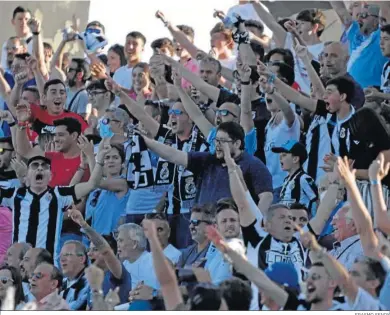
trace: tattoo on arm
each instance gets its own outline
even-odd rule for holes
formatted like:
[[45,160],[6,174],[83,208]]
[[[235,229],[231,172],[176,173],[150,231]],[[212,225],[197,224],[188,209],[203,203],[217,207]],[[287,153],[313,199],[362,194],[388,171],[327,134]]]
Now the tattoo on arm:
[[105,248],[110,247],[106,240],[97,232],[91,227],[88,225],[83,226],[83,228],[90,240],[95,246],[99,251]]

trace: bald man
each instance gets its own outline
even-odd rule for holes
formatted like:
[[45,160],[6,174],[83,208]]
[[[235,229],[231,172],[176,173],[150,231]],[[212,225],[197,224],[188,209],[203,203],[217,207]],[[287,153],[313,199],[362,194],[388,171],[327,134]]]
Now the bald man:
[[349,58],[349,54],[347,48],[340,42],[329,42],[325,44],[322,56],[323,58],[323,72],[331,79],[341,76],[346,76],[354,82],[355,86],[355,92],[354,96],[352,100],[352,104],[356,109],[360,108],[364,105],[365,99],[364,92],[362,88],[352,77],[347,71],[347,65]]
[[19,270],[21,261],[26,253],[31,247],[29,244],[25,243],[14,243],[13,245],[8,248],[4,261],[4,263],[10,266],[12,266]]

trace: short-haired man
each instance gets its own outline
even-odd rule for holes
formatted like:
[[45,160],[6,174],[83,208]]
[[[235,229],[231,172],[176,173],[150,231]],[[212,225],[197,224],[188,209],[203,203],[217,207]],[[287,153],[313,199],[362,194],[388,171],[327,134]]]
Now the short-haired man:
[[11,161],[15,156],[15,152],[12,141],[12,137],[4,137],[0,139],[0,187],[4,188],[19,187],[21,184],[20,179],[18,179],[17,175],[11,166]]
[[224,261],[224,257],[207,238],[206,231],[207,226],[214,225],[215,211],[211,206],[206,205],[204,206],[195,206],[191,209],[190,228],[191,236],[194,244],[182,250],[182,254],[177,265],[178,268],[191,268],[191,266],[201,267],[208,271],[210,274],[213,284],[217,284],[232,277],[231,268],[230,264]]
[[146,42],[146,38],[141,32],[134,31],[127,34],[124,48],[124,52],[127,60],[127,65],[123,66],[116,70],[116,71],[112,79],[116,82],[122,87],[129,90],[132,86],[132,73],[133,67],[137,64],[142,61],[142,55]]
[[29,248],[23,257],[22,261],[20,263],[20,270],[22,278],[22,283],[25,297],[26,301],[30,301],[34,299],[30,292],[30,288],[29,281],[35,268],[41,263],[45,262],[49,264],[53,264],[53,258],[49,251],[43,248]]
[[217,201],[216,208],[216,224],[219,231],[225,239],[239,238],[241,233],[241,229],[239,219],[239,215],[237,206],[232,198],[223,198]]
[[16,36],[11,36],[7,41],[5,47],[7,53],[6,55],[7,67],[3,69],[6,71],[11,71],[12,64],[15,57],[15,55],[20,54],[26,53],[27,51],[23,41],[18,37]]
[[4,262],[7,265],[12,266],[19,270],[21,261],[22,261],[24,256],[26,253],[31,247],[29,244],[25,243],[13,243],[8,249],[5,257]]
[[291,212],[292,221],[296,224],[301,228],[303,228],[307,225],[309,221],[310,213],[306,206],[302,204],[298,203],[294,203],[290,205],[290,214]]
[[89,65],[85,59],[77,58],[73,58],[69,66],[67,74],[67,84],[65,109],[70,112],[73,112],[78,114],[85,118],[88,113],[92,110],[87,108],[88,102],[88,94],[86,90],[86,82],[90,79],[91,75],[89,68]]
[[[14,9],[12,16],[11,22],[14,28],[15,36],[23,40],[28,44],[30,54],[32,51],[32,35],[28,26],[28,22],[31,18],[31,13],[29,9],[19,6]],[[1,65],[3,69],[7,69],[7,52],[6,48],[7,42],[5,42],[2,47],[1,58]]]
[[173,42],[168,38],[160,38],[155,40],[151,43],[151,47],[152,49],[154,54],[164,54],[170,57],[173,57],[175,52],[174,45],[173,47]]
[[60,294],[67,302],[71,310],[86,310],[88,295],[90,289],[84,274],[86,266],[88,265],[87,251],[84,245],[80,242],[70,240],[72,241],[66,241],[61,250],[60,255],[60,263],[62,272],[65,278],[64,278]]
[[217,60],[219,60],[222,66],[231,70],[234,70],[236,66],[236,58],[233,53],[234,44],[232,36],[232,31],[226,28],[222,22],[218,22],[213,28],[210,32],[211,39],[210,40],[211,48]]
[[[61,272],[58,268],[53,265],[46,263],[42,263],[37,266],[32,274],[30,279],[31,293],[34,297],[38,304],[38,310],[69,310],[69,306],[66,302],[62,297],[58,296],[58,291],[62,286],[62,276]],[[56,299],[56,303],[52,306],[52,300]]]

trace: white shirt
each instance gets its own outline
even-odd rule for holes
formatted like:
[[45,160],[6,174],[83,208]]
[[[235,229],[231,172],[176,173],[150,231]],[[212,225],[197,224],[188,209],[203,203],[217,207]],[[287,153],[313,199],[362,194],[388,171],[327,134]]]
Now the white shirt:
[[380,301],[376,298],[371,295],[366,291],[360,287],[359,287],[357,295],[355,299],[355,301],[350,301],[346,296],[346,300],[350,307],[352,311],[367,310],[374,311],[381,310],[385,310],[385,307],[381,305]]
[[329,252],[329,254],[336,258],[344,267],[350,270],[356,259],[360,257],[365,256],[363,250],[359,235],[355,235],[340,242],[340,247],[334,249]]
[[[296,54],[294,48],[294,44],[293,37],[291,33],[286,33],[285,46],[284,48],[289,49],[292,53],[294,57],[295,67],[295,80],[299,85],[302,91],[310,95],[310,80],[305,66],[303,62]],[[317,61],[320,54],[324,48],[324,43],[320,43],[313,45],[309,45],[307,46],[309,54],[313,55],[315,61]]]
[[180,251],[171,244],[170,244],[163,250],[164,254],[172,263],[176,265],[178,262],[181,255],[181,251]]
[[[260,21],[264,26],[264,30],[263,34],[269,37],[270,39],[271,37],[272,39],[273,33],[269,27],[263,22],[256,12],[251,3],[246,4],[238,5],[237,5],[230,8],[227,13],[226,16],[230,18],[234,18],[232,14],[237,14],[241,16],[242,19],[247,20],[253,20]],[[269,13],[269,9],[261,3],[259,4]]]
[[144,284],[157,290],[159,286],[154,270],[153,262],[151,253],[144,251],[141,255],[136,261],[132,263],[126,260],[123,263],[124,266],[130,274],[132,283],[132,288],[135,288],[143,280]]
[[233,71],[236,69],[236,56],[231,56],[230,58],[222,60],[219,60],[222,66],[227,68]]
[[264,148],[266,160],[266,165],[268,169],[272,176],[274,189],[281,187],[286,176],[287,176],[287,172],[283,171],[280,163],[279,154],[271,152],[272,147],[279,147],[286,143],[289,140],[294,140],[299,141],[300,135],[300,122],[297,114],[295,114],[295,118],[294,122],[290,128],[283,117],[282,121],[277,125],[271,125],[272,120],[269,121],[266,127],[266,133],[265,144]]

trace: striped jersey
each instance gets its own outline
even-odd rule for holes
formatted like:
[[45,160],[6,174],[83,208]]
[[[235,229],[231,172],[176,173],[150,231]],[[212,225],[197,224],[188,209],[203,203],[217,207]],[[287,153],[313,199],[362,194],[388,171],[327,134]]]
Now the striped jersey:
[[59,243],[64,211],[73,203],[77,203],[74,186],[66,187],[58,187],[52,188],[48,187],[44,192],[38,195],[31,191],[28,187],[4,189],[0,188],[0,204],[9,207],[13,212],[13,243],[20,242],[26,242],[37,248],[45,248],[56,257],[59,252]]
[[313,179],[308,175],[300,168],[295,172],[285,178],[282,188],[280,196],[281,203],[285,204],[289,207],[294,203],[300,203],[304,205],[311,211],[312,215],[315,215],[315,209],[316,202],[319,198],[318,193],[318,189]]
[[381,78],[381,91],[384,93],[390,93],[390,61],[388,61],[384,66],[382,71]]

